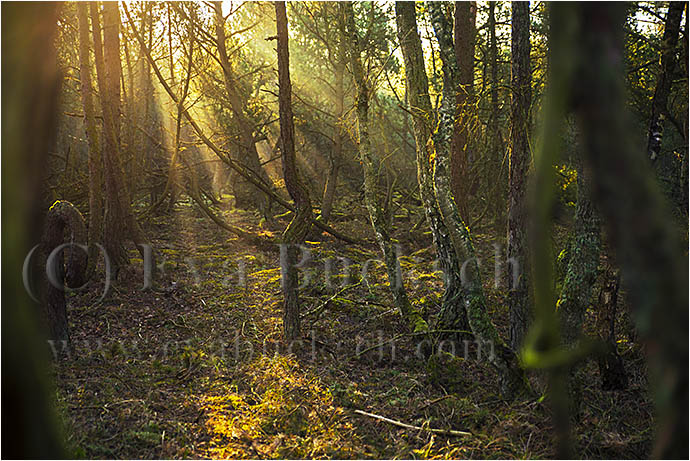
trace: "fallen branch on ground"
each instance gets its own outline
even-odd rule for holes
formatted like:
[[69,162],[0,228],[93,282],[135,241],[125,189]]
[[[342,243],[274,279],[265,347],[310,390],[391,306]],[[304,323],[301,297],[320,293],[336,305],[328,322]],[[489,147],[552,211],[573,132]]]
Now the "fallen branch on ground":
[[373,418],[382,421],[386,422],[390,424],[409,429],[421,431],[425,431],[437,434],[455,436],[469,436],[473,435],[470,432],[453,430],[438,429],[421,427],[408,424],[395,420],[378,415],[366,412],[359,410],[354,410],[355,413]]

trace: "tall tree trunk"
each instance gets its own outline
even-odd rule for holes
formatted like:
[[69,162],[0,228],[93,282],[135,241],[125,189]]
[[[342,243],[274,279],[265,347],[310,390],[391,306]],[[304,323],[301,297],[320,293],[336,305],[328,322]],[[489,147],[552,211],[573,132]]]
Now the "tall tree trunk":
[[[225,19],[222,13],[222,2],[214,2],[216,39],[218,51],[218,56],[223,72],[225,90],[239,130],[239,154],[236,158],[241,164],[254,173],[255,177],[271,188],[272,183],[261,165],[254,137],[254,128],[252,122],[245,114],[246,98],[243,98],[226,49]],[[267,219],[270,213],[271,199],[249,182],[240,177],[236,177],[233,183],[236,207],[243,209],[255,208],[264,214]]]
[[113,268],[114,274],[123,266],[130,262],[123,243],[127,237],[131,238],[138,250],[143,254],[141,232],[134,218],[130,204],[130,197],[124,182],[120,156],[120,46],[119,31],[120,27],[119,8],[117,2],[103,2],[103,39],[101,43],[101,30],[98,6],[95,2],[90,5],[99,88],[104,126],[104,148],[103,153],[105,193],[104,246]]
[[520,350],[529,326],[531,316],[530,283],[530,272],[527,239],[527,213],[526,200],[527,178],[531,159],[528,135],[528,121],[531,93],[529,2],[512,2],[511,69],[512,76],[511,123],[511,147],[509,167],[507,250],[507,259],[518,266],[518,271],[510,270],[509,273],[518,273],[518,280],[511,280],[508,302],[510,311],[510,345],[516,351]]
[[451,188],[460,210],[460,214],[466,222],[469,218],[469,199],[473,189],[472,184],[477,181],[469,175],[469,171],[471,162],[469,149],[471,117],[472,108],[474,104],[474,63],[476,8],[476,2],[455,1],[454,30],[455,38],[454,42],[455,56],[458,70],[455,102],[456,114],[451,147],[452,155],[450,165]]
[[379,173],[381,167],[379,158],[372,152],[371,143],[369,135],[369,107],[370,89],[363,70],[361,55],[361,49],[355,23],[352,2],[344,2],[342,6],[351,46],[351,62],[355,83],[357,87],[356,108],[359,131],[358,149],[364,172],[364,195],[366,204],[378,244],[383,254],[388,277],[389,285],[395,304],[413,331],[422,331],[427,329],[427,325],[417,310],[413,308],[407,296],[395,246],[393,245],[383,202],[386,195],[381,184]]
[[[553,50],[554,53],[566,51],[569,60],[553,80],[569,78],[573,84],[564,91],[574,103],[583,135],[586,159],[592,170],[593,196],[598,208],[606,219],[610,236],[622,269],[622,278],[628,290],[628,296],[641,337],[646,341],[649,354],[649,364],[658,414],[658,434],[652,457],[686,458],[688,453],[688,269],[686,251],[677,234],[668,207],[642,154],[642,146],[635,146],[631,135],[624,87],[623,40],[625,5],[613,3],[569,4],[553,4],[552,15],[564,18],[561,23],[572,24],[570,50]],[[553,33],[562,34],[566,31],[558,28]]]
[[321,218],[325,224],[329,220],[336,189],[339,170],[341,166],[344,135],[343,129],[344,101],[345,88],[344,87],[344,76],[346,65],[346,40],[343,21],[342,14],[337,14],[338,20],[339,37],[336,54],[335,83],[335,95],[336,121],[334,131],[334,144],[333,149],[329,154],[329,170],[324,189],[321,210]]
[[496,353],[490,354],[488,358],[497,371],[502,395],[509,399],[529,393],[527,382],[516,355],[499,337],[487,313],[486,302],[474,248],[467,228],[460,216],[450,188],[450,151],[454,117],[454,96],[457,67],[453,54],[453,45],[451,27],[444,14],[440,2],[427,2],[432,23],[439,45],[443,74],[443,99],[438,118],[439,122],[431,143],[435,159],[434,170],[434,184],[436,199],[457,257],[469,265],[468,273],[463,283],[463,299],[466,307],[470,327],[477,340],[484,344],[491,344]]
[[90,278],[95,268],[98,255],[98,249],[95,243],[100,243],[103,237],[102,168],[101,148],[96,127],[95,114],[93,103],[93,88],[91,79],[90,50],[89,22],[86,2],[79,2],[77,6],[80,45],[79,49],[80,71],[81,94],[84,113],[84,125],[89,149],[88,158],[89,180],[89,193],[88,264],[85,275]]
[[659,75],[652,103],[652,110],[648,135],[647,156],[651,161],[655,161],[660,153],[663,133],[663,121],[668,112],[667,103],[671,88],[676,65],[676,49],[682,16],[687,2],[677,1],[670,1],[662,39],[661,71]]
[[290,341],[300,337],[299,275],[296,267],[298,252],[297,246],[303,242],[311,227],[312,212],[311,203],[308,192],[299,179],[295,161],[294,124],[291,100],[291,85],[289,67],[289,55],[287,21],[285,2],[275,2],[278,48],[279,104],[279,113],[282,148],[283,174],[287,190],[294,201],[297,210],[293,219],[283,233],[283,242],[284,246],[281,250],[282,282],[282,287],[284,298],[284,306],[283,321],[285,338]]
[[417,171],[420,194],[440,265],[443,272],[445,289],[437,326],[441,330],[469,330],[467,314],[463,300],[462,281],[460,275],[461,265],[450,240],[448,230],[439,211],[434,193],[433,178],[427,142],[430,140],[432,131],[430,124],[432,110],[421,42],[417,27],[414,3],[395,2],[397,33],[403,55],[406,79],[406,91],[409,110],[412,114],[412,130],[415,138]]
[[500,118],[498,91],[498,48],[496,32],[496,26],[495,9],[497,2],[491,0],[488,4],[488,20],[487,25],[489,36],[489,43],[488,54],[490,73],[490,114],[487,126],[488,130],[491,172],[487,179],[487,186],[491,189],[490,198],[495,207],[496,213],[495,227],[499,232],[504,232],[506,228],[504,203],[507,184],[505,179],[503,163],[505,151],[503,139],[499,124]]
[[63,436],[54,407],[55,393],[45,356],[46,348],[44,332],[39,330],[36,312],[22,282],[21,266],[30,249],[40,238],[45,209],[42,203],[45,191],[43,174],[48,161],[48,155],[54,148],[61,80],[54,46],[60,5],[56,3],[17,3],[2,3],[2,42],[9,45],[2,49],[2,212],[2,396],[2,455],[7,458],[60,458],[66,456]]

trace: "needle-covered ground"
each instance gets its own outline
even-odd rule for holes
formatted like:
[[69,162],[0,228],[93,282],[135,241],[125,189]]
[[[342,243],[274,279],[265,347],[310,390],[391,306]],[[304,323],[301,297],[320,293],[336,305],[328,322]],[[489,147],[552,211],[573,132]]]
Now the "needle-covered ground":
[[[336,228],[369,244],[348,245],[327,235],[312,235],[305,246],[312,260],[302,268],[303,341],[289,345],[282,341],[279,249],[251,247],[216,226],[190,204],[180,203],[170,215],[148,219],[144,228],[159,259],[153,287],[144,291],[143,263],[137,251],[131,248],[131,266],[122,270],[107,296],[99,302],[104,282],[92,283],[86,291],[70,295],[68,310],[74,353],[54,364],[58,405],[70,449],[75,457],[104,458],[549,458],[555,453],[547,398],[507,403],[499,397],[496,376],[486,361],[478,361],[473,348],[456,347],[456,357],[443,354],[424,359],[423,337],[406,334],[404,323],[392,305],[383,269],[364,214],[333,217]],[[579,409],[573,415],[572,433],[578,456],[592,458],[639,458],[648,456],[654,434],[643,350],[632,341],[627,319],[622,316],[619,329],[620,349],[631,381],[627,391],[609,392],[601,391],[596,363],[588,361],[580,372],[584,377]],[[401,265],[410,298],[431,320],[438,309],[442,284],[434,265],[430,236],[421,230],[397,234],[401,247]],[[475,229],[474,241],[480,255],[491,316],[505,338],[508,329],[504,292],[494,287],[493,229]],[[269,229],[253,214],[222,207],[216,211],[231,223],[276,240],[287,222],[282,218]],[[418,427],[413,430],[355,413],[358,409]],[[530,380],[540,396],[544,391],[544,377],[532,372]],[[459,436],[429,432],[428,428],[464,431],[472,435]]]

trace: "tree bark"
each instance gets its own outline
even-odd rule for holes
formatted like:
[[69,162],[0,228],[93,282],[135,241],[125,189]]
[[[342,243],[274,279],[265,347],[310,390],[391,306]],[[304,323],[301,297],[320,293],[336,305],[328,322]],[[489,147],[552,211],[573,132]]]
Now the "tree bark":
[[501,394],[509,399],[529,393],[527,382],[515,353],[503,343],[496,331],[487,312],[486,302],[474,248],[468,230],[459,213],[450,188],[450,153],[454,116],[454,93],[457,69],[457,64],[453,55],[453,44],[450,24],[443,13],[441,4],[436,2],[427,2],[432,23],[439,45],[443,75],[443,99],[438,118],[438,126],[432,137],[431,147],[434,155],[434,186],[436,199],[457,257],[470,266],[463,283],[463,299],[466,307],[470,328],[477,339],[485,344],[492,344],[497,353],[489,355],[488,359],[498,372]]
[[491,0],[488,4],[488,20],[487,25],[489,36],[489,42],[488,55],[490,71],[490,114],[487,126],[489,138],[489,148],[490,156],[489,163],[492,168],[491,179],[487,179],[487,186],[491,191],[491,202],[495,204],[496,216],[496,231],[502,233],[506,230],[505,212],[505,194],[507,190],[507,183],[505,179],[503,163],[505,151],[504,142],[499,124],[500,114],[498,92],[498,47],[496,33],[495,9],[497,2]]
[[114,2],[103,2],[103,39],[101,43],[101,29],[97,2],[90,5],[99,88],[104,126],[104,146],[103,153],[105,194],[104,237],[104,247],[112,265],[114,274],[118,273],[119,268],[130,263],[123,243],[127,237],[131,238],[139,251],[143,254],[141,232],[134,218],[129,201],[130,197],[124,182],[120,156],[120,42],[119,35],[120,21],[118,4]]
[[395,246],[392,241],[383,201],[386,195],[382,188],[378,175],[381,167],[379,159],[372,151],[371,143],[369,135],[369,107],[370,89],[364,73],[361,58],[361,49],[354,18],[354,13],[351,1],[342,4],[351,47],[351,62],[355,83],[357,87],[356,110],[359,129],[359,136],[358,149],[364,172],[364,196],[366,204],[378,244],[383,254],[390,288],[395,304],[412,331],[422,331],[427,329],[427,325],[417,310],[413,308],[407,296]]
[[682,16],[687,2],[677,1],[670,1],[662,39],[661,71],[658,78],[652,102],[652,108],[648,133],[647,156],[653,163],[660,153],[663,133],[663,122],[668,112],[667,103],[671,88],[676,65],[676,50]]
[[329,171],[324,188],[321,210],[321,218],[324,223],[329,221],[336,190],[338,176],[342,160],[342,155],[344,135],[343,124],[345,87],[344,89],[344,76],[346,65],[346,38],[342,14],[338,14],[338,24],[339,38],[336,55],[336,63],[334,75],[335,79],[335,95],[336,121],[334,131],[334,142],[333,151],[329,152]]
[[455,57],[458,69],[457,78],[455,104],[456,112],[451,149],[452,155],[450,165],[451,188],[460,210],[460,214],[466,222],[469,218],[468,212],[470,195],[473,189],[472,184],[477,181],[469,175],[471,161],[469,147],[472,108],[474,104],[474,56],[476,27],[476,2],[455,1],[454,28],[454,43]]
[[594,3],[576,5],[554,4],[552,12],[577,21],[571,58],[574,64],[571,94],[582,130],[587,160],[592,169],[594,199],[602,214],[607,218],[608,232],[614,245],[640,335],[646,341],[649,354],[649,364],[658,412],[658,433],[652,457],[686,458],[688,453],[688,269],[686,251],[672,225],[673,221],[666,203],[641,152],[643,146],[635,146],[630,130],[624,86],[623,56],[624,4]]
[[[223,73],[225,90],[239,130],[238,151],[237,160],[248,169],[254,172],[267,186],[272,187],[272,182],[261,165],[254,137],[254,129],[251,121],[244,112],[246,105],[246,98],[243,97],[226,50],[225,18],[223,17],[221,2],[214,2],[216,39],[219,59]],[[265,217],[269,218],[271,203],[270,197],[263,194],[251,183],[240,177],[236,177],[233,183],[233,188],[235,196],[235,207],[243,209],[253,208],[259,210]]]
[[430,153],[426,147],[432,133],[431,121],[432,113],[428,80],[425,70],[424,58],[417,26],[414,3],[395,2],[397,33],[403,55],[406,80],[406,91],[409,110],[412,114],[412,130],[414,134],[416,149],[417,179],[427,221],[430,228],[440,267],[444,274],[444,282],[445,288],[437,328],[443,330],[470,330],[462,293],[462,281],[460,275],[461,265],[450,240],[448,230],[439,211],[434,192],[433,179],[430,160]]
[[531,90],[530,85],[531,76],[530,63],[529,2],[516,2],[511,5],[512,9],[511,62],[512,79],[511,120],[511,146],[509,168],[507,249],[507,259],[518,266],[518,271],[510,270],[509,273],[518,273],[518,280],[511,280],[508,302],[510,311],[510,345],[516,351],[520,350],[529,327],[531,315],[529,258],[527,240],[527,226],[528,222],[526,202],[527,177],[531,159],[528,135],[528,122]]
[[89,22],[87,8],[87,4],[79,2],[77,6],[77,10],[79,25],[79,38],[80,42],[79,49],[81,93],[84,115],[84,124],[89,150],[88,154],[89,186],[88,264],[85,277],[90,278],[96,266],[98,251],[96,243],[101,243],[103,236],[102,162],[99,136],[96,128],[95,113],[93,103],[93,88],[91,79],[90,50]]
[[[44,284],[44,313],[49,333],[49,339],[54,340],[58,344],[69,345],[70,339],[65,294],[65,287],[78,288],[84,283],[84,276],[87,265],[87,255],[75,245],[85,245],[87,238],[87,233],[84,219],[76,207],[67,201],[57,201],[50,208],[46,216],[44,232],[41,243],[46,270],[50,270],[53,280],[47,279]],[[68,243],[72,245],[69,249],[62,249],[55,256],[55,265],[47,265],[50,254],[64,243]],[[66,265],[67,270],[65,273],[65,252],[69,255]],[[68,240],[64,242],[64,231],[68,231]],[[63,348],[57,345],[58,351]]]
[[573,346],[580,336],[585,314],[590,302],[593,288],[596,279],[600,253],[600,232],[599,219],[593,204],[590,200],[590,177],[581,160],[577,158],[577,200],[574,224],[574,234],[569,251],[570,255],[560,297],[557,306],[561,320],[561,328],[564,344]]
[[628,379],[622,359],[618,353],[615,332],[615,325],[617,310],[618,295],[620,284],[620,273],[616,270],[611,270],[606,272],[601,290],[598,297],[597,316],[597,327],[599,338],[604,344],[604,352],[598,356],[598,364],[602,390],[625,390],[628,385]]
[[283,322],[285,338],[289,340],[300,338],[299,274],[296,267],[298,252],[297,246],[303,242],[311,227],[312,213],[310,198],[306,189],[299,179],[295,160],[294,129],[294,123],[291,100],[291,85],[289,67],[289,55],[286,8],[284,2],[275,2],[278,48],[279,104],[279,115],[281,131],[283,172],[286,187],[296,206],[295,216],[283,233],[283,245],[281,249],[282,287],[284,298],[284,307]]

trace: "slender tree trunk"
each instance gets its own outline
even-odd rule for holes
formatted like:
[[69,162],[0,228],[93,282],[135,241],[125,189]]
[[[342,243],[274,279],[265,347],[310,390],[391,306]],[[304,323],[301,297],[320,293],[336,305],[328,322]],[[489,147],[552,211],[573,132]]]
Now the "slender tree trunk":
[[433,136],[432,148],[435,155],[434,174],[434,185],[437,202],[448,231],[454,249],[458,258],[469,265],[466,277],[463,281],[463,299],[466,307],[470,327],[477,340],[484,344],[491,344],[496,353],[489,354],[488,359],[497,370],[502,395],[509,399],[529,393],[526,379],[520,367],[516,354],[502,342],[496,331],[487,312],[485,298],[475,252],[468,229],[461,218],[450,188],[450,151],[454,117],[454,92],[457,69],[457,64],[453,55],[453,44],[450,24],[443,13],[441,4],[436,2],[427,2],[432,22],[439,45],[443,69],[443,99],[439,115],[439,124]]
[[344,76],[346,64],[346,51],[345,46],[346,40],[342,15],[338,14],[339,41],[336,60],[337,58],[335,73],[335,94],[336,120],[334,132],[334,144],[333,151],[329,153],[329,171],[324,189],[321,210],[321,218],[325,224],[329,220],[336,189],[338,176],[342,160],[343,139],[344,137],[342,121],[344,110]]
[[308,192],[299,179],[295,161],[294,124],[291,100],[291,84],[289,68],[289,52],[286,9],[285,2],[275,2],[278,48],[279,104],[279,114],[281,131],[283,170],[283,174],[287,190],[294,201],[297,210],[293,219],[283,233],[283,245],[281,249],[282,287],[284,298],[284,306],[283,321],[285,338],[289,340],[300,338],[299,274],[296,267],[298,252],[297,246],[302,244],[311,227],[312,212],[311,203]]
[[414,3],[396,2],[396,15],[397,33],[403,55],[406,78],[406,91],[409,110],[412,114],[412,130],[414,135],[416,148],[417,178],[428,225],[432,232],[432,236],[440,266],[444,274],[445,289],[437,327],[443,330],[469,330],[467,314],[463,300],[462,281],[460,275],[461,265],[450,240],[448,230],[443,220],[434,195],[433,177],[427,144],[430,140],[432,131],[430,123],[432,112],[429,90],[428,79],[425,70],[424,58],[415,14]]
[[[512,48],[511,68],[512,72],[511,129],[511,146],[509,169],[507,250],[507,259],[518,266],[518,279],[511,281],[508,301],[510,310],[510,345],[516,351],[520,350],[529,327],[531,315],[529,255],[527,241],[527,227],[528,223],[526,201],[527,178],[531,159],[528,135],[528,120],[531,94],[530,85],[531,76],[530,63],[529,2],[514,2],[512,6]],[[517,273],[513,269],[508,273]]]
[[89,180],[89,193],[88,264],[85,275],[90,278],[96,266],[98,251],[96,244],[101,242],[103,237],[102,168],[102,162],[99,136],[96,128],[95,113],[93,103],[93,88],[91,78],[91,69],[89,52],[90,46],[89,24],[87,6],[86,2],[77,3],[80,45],[79,49],[81,94],[84,113],[84,125],[89,149],[88,158]]
[[470,137],[471,114],[474,103],[474,61],[476,9],[476,2],[455,1],[454,30],[455,38],[454,42],[455,56],[458,70],[455,102],[456,112],[451,149],[452,155],[450,165],[451,188],[460,210],[460,214],[466,222],[469,218],[469,199],[473,189],[472,184],[477,181],[469,175],[471,152],[469,151]]
[[[268,186],[272,186],[270,179],[261,165],[254,137],[252,121],[245,115],[246,98],[243,98],[233,71],[231,63],[227,54],[226,45],[225,20],[223,16],[221,2],[214,2],[216,39],[217,43],[219,60],[221,64],[223,73],[225,90],[239,129],[239,150],[238,161],[251,171]],[[264,194],[249,182],[238,176],[234,182],[234,188],[236,207],[244,209],[255,208],[263,213],[265,217],[269,217],[271,202],[270,198]]]
[[677,1],[670,1],[662,39],[661,71],[659,75],[652,103],[652,110],[648,135],[647,156],[651,161],[655,161],[660,153],[663,133],[663,122],[668,112],[667,103],[671,88],[676,65],[676,49],[682,16],[687,2]]
[[506,230],[505,213],[505,193],[507,186],[504,174],[504,161],[505,148],[499,124],[500,118],[498,91],[498,47],[496,33],[495,9],[497,2],[491,0],[488,4],[488,20],[487,25],[489,36],[488,56],[490,72],[490,114],[487,126],[489,138],[489,144],[491,172],[487,179],[487,187],[491,190],[490,197],[496,211],[496,229],[502,233]]
[[355,81],[357,87],[356,108],[359,131],[359,137],[358,148],[364,172],[364,195],[366,204],[378,244],[383,254],[388,277],[389,285],[395,304],[413,331],[424,331],[428,326],[417,310],[413,308],[407,296],[399,264],[397,251],[391,238],[383,200],[386,195],[381,186],[379,177],[380,161],[372,151],[369,133],[369,106],[370,90],[364,74],[361,58],[361,50],[354,18],[354,13],[351,1],[342,4],[351,45],[351,63]]

